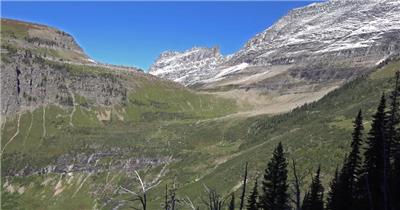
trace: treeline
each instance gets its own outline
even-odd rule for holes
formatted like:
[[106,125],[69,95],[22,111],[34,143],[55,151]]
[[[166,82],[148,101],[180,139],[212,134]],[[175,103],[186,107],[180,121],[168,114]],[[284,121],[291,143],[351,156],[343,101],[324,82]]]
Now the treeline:
[[[294,181],[289,184],[288,177],[288,168],[289,164],[281,142],[276,147],[264,173],[260,180],[256,179],[252,184],[250,192],[246,192],[246,186],[248,177],[246,164],[242,187],[239,198],[239,202],[235,202],[235,194],[224,197],[215,190],[205,186],[205,196],[201,199],[202,203],[196,206],[188,197],[178,198],[175,186],[170,189],[166,186],[164,202],[161,209],[174,210],[181,206],[185,209],[201,209],[214,210],[233,209],[262,210],[394,210],[400,210],[400,73],[396,72],[394,88],[388,95],[382,94],[379,104],[375,113],[372,117],[371,129],[366,134],[364,130],[362,110],[359,111],[354,120],[350,152],[345,157],[341,166],[337,168],[326,195],[320,178],[321,166],[317,169],[306,192],[302,192],[301,187],[304,177],[298,174],[296,167],[296,161],[292,160],[292,169]],[[143,195],[139,199],[142,204],[142,209],[146,209],[148,205],[143,205]],[[239,203],[239,207],[234,205]]]

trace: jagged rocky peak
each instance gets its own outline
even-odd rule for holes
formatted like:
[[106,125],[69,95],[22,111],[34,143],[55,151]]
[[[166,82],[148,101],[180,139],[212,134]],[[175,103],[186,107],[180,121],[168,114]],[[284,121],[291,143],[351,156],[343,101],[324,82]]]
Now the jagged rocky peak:
[[[154,68],[155,75],[198,87],[204,86],[211,87],[227,85],[242,88],[280,89],[284,86],[291,87],[297,87],[301,84],[328,82],[343,82],[366,73],[381,62],[400,53],[400,1],[396,0],[336,0],[310,4],[304,7],[292,10],[273,25],[249,40],[242,49],[230,56],[221,60],[210,68],[196,66],[194,61],[186,62],[179,60],[179,65],[186,68],[177,68],[173,57],[164,62],[162,68]],[[188,68],[191,74],[185,74]],[[203,75],[200,77],[195,77],[190,75]]]
[[168,62],[172,61],[166,59],[176,59],[182,61],[198,61],[203,60],[209,58],[220,57],[220,51],[218,47],[209,48],[201,47],[194,47],[194,48],[187,50],[183,52],[171,51],[166,51],[162,53],[161,54],[158,59],[156,63]]
[[[281,19],[274,25],[257,35],[246,43],[245,47],[233,56],[229,63],[234,64],[238,64],[244,61],[262,65],[269,64],[287,64],[301,62],[308,58],[313,58],[324,55],[335,55],[350,53],[350,57],[360,57],[368,58],[369,62],[373,63],[381,59],[383,54],[387,55],[398,49],[398,45],[400,26],[400,2],[396,0],[383,0],[379,1],[373,0],[359,0],[341,1],[337,0],[320,3],[315,3],[305,7],[293,10]],[[326,58],[321,57],[323,61]]]
[[149,73],[157,76],[175,81],[182,83],[186,85],[190,85],[194,81],[202,80],[212,74],[215,67],[219,65],[225,58],[222,56],[218,47],[209,48],[199,47],[195,47],[183,52],[170,52],[172,51],[163,52],[155,62],[149,69]]

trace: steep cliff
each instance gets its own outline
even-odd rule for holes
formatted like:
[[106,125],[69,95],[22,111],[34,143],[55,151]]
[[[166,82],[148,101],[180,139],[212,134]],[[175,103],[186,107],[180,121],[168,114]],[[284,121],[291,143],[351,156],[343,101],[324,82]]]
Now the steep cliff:
[[121,67],[96,63],[87,56],[76,43],[72,37],[66,33],[46,26],[6,19],[2,19],[1,45],[1,116],[9,116],[21,111],[34,109],[42,105],[56,104],[67,107],[74,107],[76,95],[84,97],[90,102],[90,106],[108,106],[127,103],[127,93],[135,88],[135,78],[140,81],[140,78],[155,79],[134,68]]

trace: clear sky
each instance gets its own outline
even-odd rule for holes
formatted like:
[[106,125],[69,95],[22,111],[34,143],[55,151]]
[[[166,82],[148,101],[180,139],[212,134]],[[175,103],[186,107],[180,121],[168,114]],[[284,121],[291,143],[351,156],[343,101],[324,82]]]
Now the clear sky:
[[240,2],[6,2],[2,1],[1,16],[49,25],[65,31],[73,35],[79,44],[90,57],[101,62],[139,67],[146,70],[162,51],[167,50],[182,51],[198,45],[208,47],[219,46],[224,55],[233,53],[241,48],[247,40],[271,25],[291,9],[307,5],[312,1]]

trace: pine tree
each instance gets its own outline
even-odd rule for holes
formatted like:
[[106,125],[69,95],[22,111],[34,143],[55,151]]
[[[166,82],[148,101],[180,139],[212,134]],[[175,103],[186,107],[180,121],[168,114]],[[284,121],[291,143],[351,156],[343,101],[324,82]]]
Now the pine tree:
[[339,175],[338,168],[336,168],[335,174],[330,184],[330,190],[328,194],[327,201],[327,210],[343,210],[341,209],[342,207],[340,197],[340,188]]
[[385,210],[387,203],[386,204],[387,198],[384,196],[387,196],[387,186],[385,182],[387,169],[387,157],[388,151],[386,134],[387,136],[387,118],[385,110],[386,106],[386,100],[383,94],[376,112],[373,116],[373,120],[367,141],[367,147],[365,153],[365,159],[363,167],[363,178],[360,180],[363,184],[364,192],[362,196],[362,203],[369,203],[370,208],[380,210]]
[[231,194],[231,198],[228,208],[228,210],[235,210],[235,198],[234,193]]
[[323,196],[324,189],[321,183],[320,178],[320,168],[319,166],[315,176],[312,181],[310,188],[304,199],[302,209],[305,210],[322,210],[324,209]]
[[[390,95],[390,104],[388,114],[388,135],[387,137],[391,147],[391,153],[392,151],[394,155],[396,150],[397,150],[397,146],[399,145],[400,141],[398,134],[398,127],[400,123],[400,72],[396,72],[395,83],[394,88]],[[393,155],[391,158],[393,162],[395,156]]]
[[254,184],[253,191],[251,193],[248,197],[247,202],[247,210],[258,210],[258,200],[257,202],[258,196],[258,186],[257,179],[256,179]]
[[362,133],[364,129],[363,124],[362,115],[362,111],[360,110],[357,115],[353,123],[353,127],[354,127],[352,135],[351,150],[349,155],[345,158],[344,163],[341,170],[338,174],[337,180],[335,180],[336,184],[335,188],[336,194],[336,198],[338,202],[335,203],[336,209],[344,210],[348,210],[352,209],[357,188],[355,183],[360,176],[361,168],[360,170],[361,164],[360,149],[362,141]]
[[362,142],[362,134],[364,129],[363,124],[362,112],[360,109],[353,125],[354,129],[352,134],[351,151],[348,157],[347,168],[347,172],[349,177],[348,184],[348,188],[349,186],[351,192],[354,192],[354,185],[356,181],[359,176],[361,164],[360,149]]
[[400,195],[400,134],[400,126],[399,128],[400,120],[400,72],[396,72],[395,82],[394,89],[391,93],[390,98],[390,105],[388,113],[388,129],[389,153],[390,151],[389,157],[391,165],[390,170],[390,176],[389,180],[390,184],[391,201],[391,207],[398,210],[400,209],[400,199],[394,199],[393,196]]
[[287,178],[287,162],[283,150],[282,144],[280,142],[273,153],[273,157],[268,164],[263,178],[262,185],[262,194],[260,197],[260,208],[266,210],[284,210],[289,208],[289,200]]

